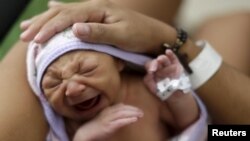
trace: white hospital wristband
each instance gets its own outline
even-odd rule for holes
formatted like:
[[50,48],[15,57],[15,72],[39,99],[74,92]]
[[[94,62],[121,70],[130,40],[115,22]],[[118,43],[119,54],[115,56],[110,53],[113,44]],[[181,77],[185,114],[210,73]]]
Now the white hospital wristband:
[[220,67],[222,63],[222,58],[212,47],[208,42],[204,41],[200,41],[196,42],[196,45],[202,48],[203,48],[199,55],[193,60],[189,63],[189,65],[193,72],[190,76],[190,80],[192,85],[192,89],[196,89],[203,85],[206,82],[217,72]]
[[185,94],[189,92],[190,92],[191,88],[191,83],[189,78],[184,72],[176,79],[171,79],[168,77],[158,82],[157,83],[157,91],[156,95],[163,101],[164,101],[172,95],[172,94],[178,90],[180,90]]

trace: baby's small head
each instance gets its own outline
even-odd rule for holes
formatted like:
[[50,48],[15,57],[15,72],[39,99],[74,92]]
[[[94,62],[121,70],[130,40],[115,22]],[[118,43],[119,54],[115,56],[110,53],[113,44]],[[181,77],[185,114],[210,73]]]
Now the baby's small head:
[[43,76],[41,86],[43,90],[45,96],[55,111],[60,114],[68,118],[76,120],[87,120],[91,118],[101,111],[104,108],[114,103],[115,100],[121,86],[120,75],[119,74],[123,67],[123,63],[117,59],[109,55],[95,51],[77,50],[78,51],[73,51],[61,56],[50,65],[46,70]]
[[36,94],[40,97],[43,96],[50,104],[56,112],[66,117],[76,120],[86,120],[91,118],[94,116],[105,107],[113,103],[121,85],[119,72],[124,68],[124,64],[121,60],[143,67],[144,63],[150,59],[150,58],[141,55],[128,52],[115,48],[111,46],[85,43],[76,38],[69,29],[55,36],[46,44],[42,46],[33,46],[33,51],[35,58],[35,67],[36,71],[35,75],[36,87],[41,94]]

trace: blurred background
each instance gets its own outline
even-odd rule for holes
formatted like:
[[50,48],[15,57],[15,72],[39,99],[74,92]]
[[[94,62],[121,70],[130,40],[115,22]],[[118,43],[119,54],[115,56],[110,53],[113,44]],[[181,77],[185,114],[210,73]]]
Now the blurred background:
[[250,0],[183,0],[183,3],[178,16],[177,17],[176,21],[178,25],[179,26],[183,28],[190,33],[192,33],[202,24],[213,18],[221,17],[222,16],[237,13],[244,12],[248,12],[250,16]]
[[[0,51],[0,60],[12,46],[16,43],[19,38],[21,31],[19,27],[20,22],[26,19],[28,19],[38,14],[47,9],[47,4],[49,0],[0,0]],[[69,2],[76,1],[78,0],[59,0],[63,2]]]
[[0,43],[7,32],[8,32],[11,27],[15,22],[18,17],[19,17],[22,12],[26,7],[30,1],[31,0],[1,0],[0,5],[0,21],[1,19],[0,26]]

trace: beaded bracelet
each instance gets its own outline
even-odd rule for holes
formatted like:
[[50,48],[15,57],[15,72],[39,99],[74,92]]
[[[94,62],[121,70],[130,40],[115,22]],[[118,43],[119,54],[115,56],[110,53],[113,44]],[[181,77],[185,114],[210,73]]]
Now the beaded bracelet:
[[177,33],[177,38],[174,44],[171,47],[169,44],[165,43],[163,45],[164,48],[167,49],[171,49],[177,56],[184,68],[187,72],[187,73],[191,74],[192,73],[192,69],[189,67],[187,59],[188,58],[187,54],[184,53],[184,54],[179,53],[179,49],[185,44],[188,38],[188,33],[181,29],[176,29]]

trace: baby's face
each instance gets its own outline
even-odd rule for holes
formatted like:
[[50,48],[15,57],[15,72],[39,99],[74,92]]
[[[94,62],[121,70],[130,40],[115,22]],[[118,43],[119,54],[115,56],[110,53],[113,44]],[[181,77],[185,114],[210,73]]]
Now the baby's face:
[[114,103],[119,92],[119,89],[121,86],[120,78],[121,62],[108,55],[102,53],[91,51],[75,51],[66,54],[60,57],[48,67],[44,75],[42,82],[42,88],[47,99],[56,112],[70,119],[83,121],[88,120],[92,118],[104,108]]

